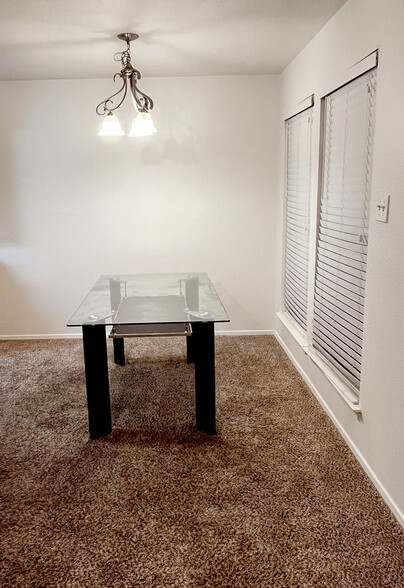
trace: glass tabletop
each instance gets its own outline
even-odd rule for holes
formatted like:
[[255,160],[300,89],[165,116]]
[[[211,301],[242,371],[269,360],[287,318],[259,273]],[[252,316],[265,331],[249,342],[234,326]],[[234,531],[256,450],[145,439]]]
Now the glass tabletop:
[[106,275],[100,277],[68,322],[66,326],[80,326],[92,324],[118,325],[129,324],[152,324],[202,322],[226,322],[230,320],[222,303],[206,273],[176,273],[168,274]]

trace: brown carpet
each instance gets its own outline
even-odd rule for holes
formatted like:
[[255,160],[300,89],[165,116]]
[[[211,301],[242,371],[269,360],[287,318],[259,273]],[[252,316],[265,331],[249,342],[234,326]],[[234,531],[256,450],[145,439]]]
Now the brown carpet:
[[218,436],[211,437],[196,432],[194,421],[193,368],[185,363],[185,341],[181,338],[126,340],[128,364],[123,368],[112,364],[112,349],[109,343],[111,392],[114,430],[110,436],[93,442],[88,439],[81,340],[0,342],[2,406],[1,443],[2,475],[1,586],[42,587],[257,587],[404,587],[404,534],[346,446],[273,337],[217,337],[217,392]]

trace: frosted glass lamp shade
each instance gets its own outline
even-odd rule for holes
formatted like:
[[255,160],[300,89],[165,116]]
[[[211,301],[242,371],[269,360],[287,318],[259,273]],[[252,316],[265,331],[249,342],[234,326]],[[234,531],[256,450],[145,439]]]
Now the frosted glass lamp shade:
[[146,112],[139,112],[134,119],[132,123],[131,129],[128,135],[130,137],[150,136],[158,132],[155,127],[152,119],[150,115]]
[[100,136],[124,136],[125,134],[121,127],[120,123],[117,117],[111,113],[110,113],[104,117],[103,121],[102,126],[98,134]]

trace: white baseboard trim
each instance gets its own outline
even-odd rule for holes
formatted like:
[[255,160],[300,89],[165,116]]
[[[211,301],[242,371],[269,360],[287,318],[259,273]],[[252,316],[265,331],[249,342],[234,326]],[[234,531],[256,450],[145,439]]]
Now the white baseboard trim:
[[256,335],[274,335],[276,331],[272,330],[225,330],[221,331],[216,329],[215,334],[218,335],[233,336]]
[[279,334],[276,330],[274,334],[277,340],[284,350],[322,407],[333,422],[355,456],[363,469],[368,476],[379,493],[397,520],[400,525],[404,528],[404,514],[395,502],[383,485],[361,452],[352,440],[328,405],[324,400],[315,386],[300,364],[295,358]]
[[[42,339],[69,339],[82,338],[82,332],[76,332],[78,333],[58,334],[37,334],[15,335],[0,335],[0,340],[19,340]],[[215,330],[216,335],[236,336],[251,335],[274,335],[274,330],[231,330],[221,331]]]
[[82,336],[81,331],[80,333],[58,334],[36,334],[14,335],[0,335],[0,340],[22,340],[45,339],[70,339],[81,338]]

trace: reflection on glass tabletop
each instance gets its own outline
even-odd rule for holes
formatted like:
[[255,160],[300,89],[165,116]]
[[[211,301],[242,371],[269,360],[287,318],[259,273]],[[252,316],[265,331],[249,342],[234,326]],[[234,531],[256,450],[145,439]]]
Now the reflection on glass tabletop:
[[68,322],[66,326],[79,326],[93,324],[115,325],[124,324],[152,324],[192,322],[226,322],[230,320],[217,293],[206,273],[177,273],[171,274],[106,275],[100,277]]

